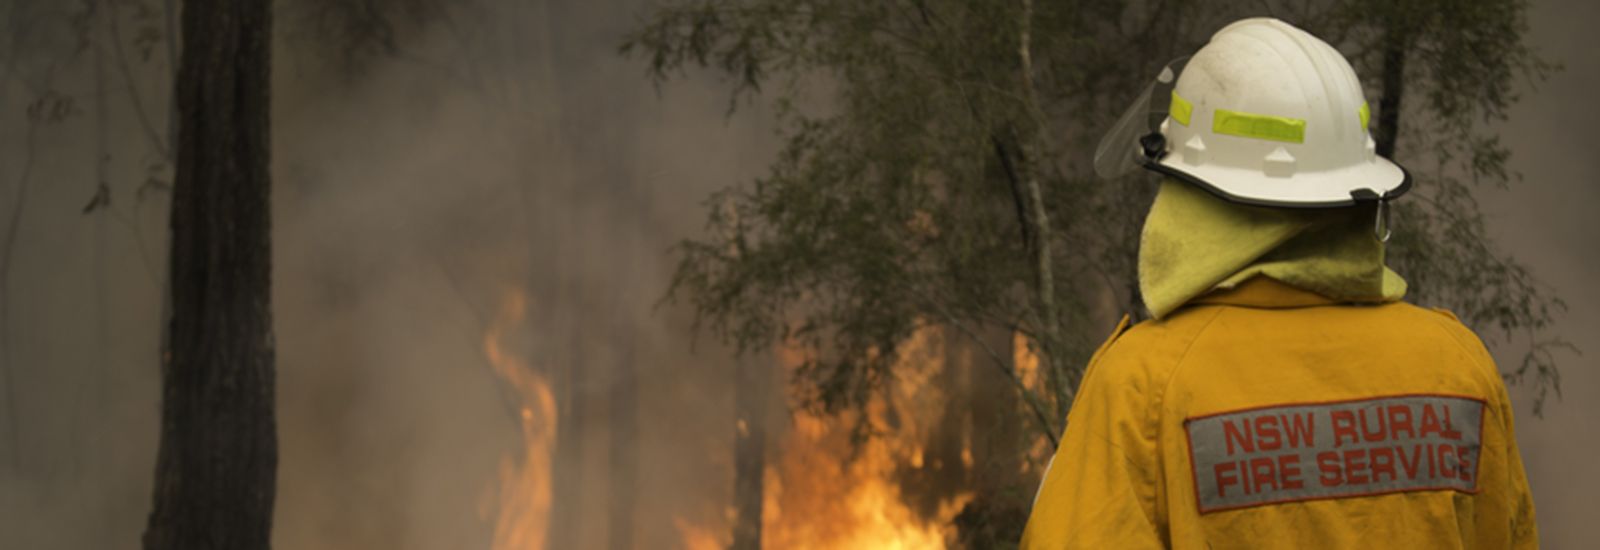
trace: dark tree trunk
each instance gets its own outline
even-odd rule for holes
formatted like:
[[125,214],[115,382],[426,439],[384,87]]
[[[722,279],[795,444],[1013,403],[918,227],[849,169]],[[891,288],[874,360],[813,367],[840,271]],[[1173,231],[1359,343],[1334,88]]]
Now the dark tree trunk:
[[269,0],[188,0],[182,8],[182,54],[175,89],[179,118],[175,189],[171,206],[170,282],[172,307],[162,371],[163,391],[161,433],[152,510],[143,540],[146,550],[269,549],[277,457],[274,411],[274,355],[270,303],[270,180],[269,176],[270,4]]
[[[560,75],[552,89],[558,113],[560,138],[572,154],[576,201],[585,223],[604,245],[591,257],[609,276],[582,280],[568,298],[580,297],[576,308],[591,307],[610,313],[576,325],[586,335],[602,332],[621,349],[616,361],[571,364],[571,403],[558,435],[558,456],[552,474],[555,479],[548,548],[601,548],[588,529],[598,525],[606,538],[605,549],[632,550],[636,545],[639,420],[636,346],[639,338],[634,297],[643,281],[638,280],[642,233],[638,212],[645,212],[637,179],[639,114],[633,97],[616,91],[637,89],[637,68],[616,55],[617,39],[628,31],[631,19],[615,15],[633,8],[631,0],[611,0],[604,2],[548,2],[544,11],[553,71]],[[583,442],[589,430],[602,426],[607,431],[605,465],[583,463]],[[594,492],[582,486],[587,474],[605,479],[604,508],[580,505],[580,498]],[[573,345],[586,345],[587,340],[579,337]],[[580,303],[584,298],[594,298],[594,304]]]
[[[588,396],[589,377],[587,355],[583,348],[585,316],[581,315],[581,307],[573,307],[574,315],[567,320],[575,327],[568,332],[572,347],[571,353],[561,354],[567,361],[561,368],[565,383],[558,386],[559,427],[557,431],[555,454],[552,466],[552,501],[546,549],[577,548],[584,492],[580,489],[587,470],[583,456],[581,443],[588,428],[589,401]],[[569,298],[580,293],[582,287],[575,279],[564,282]]]
[[1376,154],[1385,158],[1393,159],[1396,148],[1400,119],[1401,102],[1404,92],[1406,55],[1409,48],[1409,33],[1402,22],[1391,21],[1385,29],[1382,74],[1382,94],[1379,101],[1378,120],[1378,127],[1374,137]]
[[619,343],[623,347],[615,369],[616,376],[610,401],[610,454],[611,476],[609,481],[608,520],[610,526],[609,549],[614,550],[632,550],[635,546],[635,511],[637,476],[638,423],[636,351],[638,338],[633,328],[631,319],[624,319],[625,327],[619,327],[618,338],[626,339]]
[[[1003,374],[986,368],[972,375],[969,416],[968,420],[974,428],[972,445],[975,461],[974,472],[975,482],[980,490],[1000,491],[1004,485],[1014,480],[1017,461],[1025,454],[1024,444],[1036,431],[1028,428],[1028,420],[1023,416],[1024,410],[1017,397],[1016,388]],[[1015,372],[1018,368],[1014,361],[1020,351],[1017,346],[1025,346],[1027,342],[1018,340],[1014,334],[999,329],[989,329],[980,332],[990,347],[1003,353],[1009,352],[1010,368]],[[967,356],[966,361],[979,364],[993,360],[981,354],[976,343],[965,342],[963,348]],[[1036,376],[1042,384],[1047,366],[1042,359],[1038,361]],[[1058,423],[1065,421],[1063,417],[1051,419]]]
[[770,382],[773,366],[768,359],[741,359],[737,365],[735,397],[736,421],[734,503],[736,514],[731,550],[757,550],[761,548],[766,440],[766,407],[771,401]]
[[[613,108],[611,122],[600,122],[589,137],[595,158],[608,149],[613,159],[608,166],[595,171],[592,182],[612,196],[600,199],[617,207],[606,214],[612,228],[614,256],[608,260],[621,268],[611,283],[615,285],[608,299],[612,300],[614,338],[622,348],[618,358],[611,366],[611,393],[608,400],[610,467],[608,504],[609,548],[613,550],[633,550],[635,546],[639,432],[638,357],[636,350],[640,337],[635,304],[645,283],[636,274],[648,271],[640,260],[646,254],[641,243],[643,231],[635,213],[648,211],[636,179],[638,119],[636,110],[629,103],[634,99],[625,95]],[[626,86],[627,76],[613,72],[605,79],[618,87]]]

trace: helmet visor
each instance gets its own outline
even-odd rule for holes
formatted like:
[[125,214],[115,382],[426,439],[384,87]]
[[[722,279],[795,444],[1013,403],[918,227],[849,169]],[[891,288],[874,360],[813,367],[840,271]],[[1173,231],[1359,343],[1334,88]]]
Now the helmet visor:
[[1171,105],[1170,98],[1178,77],[1190,57],[1184,56],[1167,63],[1151,82],[1147,84],[1098,143],[1093,158],[1093,167],[1097,175],[1104,179],[1113,179],[1127,174],[1142,166],[1148,159],[1140,143],[1141,137],[1158,131],[1161,123],[1168,116]]

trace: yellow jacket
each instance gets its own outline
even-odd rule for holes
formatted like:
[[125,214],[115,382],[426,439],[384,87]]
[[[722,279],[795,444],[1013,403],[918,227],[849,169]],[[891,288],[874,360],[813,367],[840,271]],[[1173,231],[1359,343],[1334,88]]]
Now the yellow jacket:
[[1258,276],[1232,290],[1203,296],[1165,319],[1127,328],[1126,319],[1091,361],[1069,416],[1068,426],[1040,490],[1022,542],[1023,549],[1430,548],[1538,548],[1532,500],[1515,440],[1510,402],[1493,361],[1476,336],[1450,314],[1396,302],[1374,305],[1341,303]]

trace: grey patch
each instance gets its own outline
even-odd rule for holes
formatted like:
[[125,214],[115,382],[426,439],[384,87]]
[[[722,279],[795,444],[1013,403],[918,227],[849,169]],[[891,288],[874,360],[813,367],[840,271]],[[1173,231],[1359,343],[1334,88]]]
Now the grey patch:
[[1200,514],[1267,504],[1427,490],[1452,490],[1475,494],[1484,401],[1475,398],[1439,395],[1399,395],[1337,402],[1283,404],[1188,418],[1185,422],[1190,448],[1190,460]]

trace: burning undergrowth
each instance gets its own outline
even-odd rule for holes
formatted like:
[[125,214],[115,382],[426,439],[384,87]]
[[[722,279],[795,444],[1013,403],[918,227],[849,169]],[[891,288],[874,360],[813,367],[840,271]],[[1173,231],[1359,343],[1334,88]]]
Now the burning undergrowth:
[[[764,467],[761,530],[762,549],[840,548],[901,549],[941,549],[953,546],[957,538],[954,519],[973,498],[972,491],[961,489],[973,465],[969,426],[962,422],[947,380],[962,373],[948,359],[942,334],[936,327],[920,329],[904,346],[894,372],[898,376],[861,409],[827,417],[799,409],[790,412],[778,440],[771,445],[776,454]],[[683,546],[694,550],[726,549],[731,543],[731,529],[740,511],[728,508],[709,518],[677,518]],[[778,351],[779,362],[786,372],[801,364],[802,352],[786,347]],[[873,436],[856,442],[851,433],[857,422],[865,422]]]
[[495,517],[493,550],[539,550],[545,548],[552,497],[551,472],[558,423],[556,401],[549,382],[542,374],[506,349],[505,339],[508,332],[520,328],[526,313],[526,301],[522,292],[512,291],[504,299],[497,317],[484,336],[484,351],[495,373],[512,392],[514,399],[512,403],[520,430],[522,447],[515,454],[502,457],[494,510],[485,512]]

